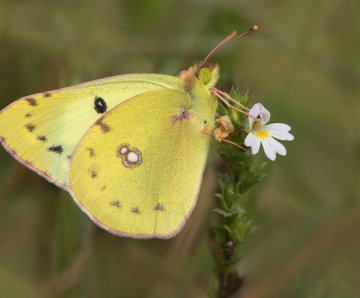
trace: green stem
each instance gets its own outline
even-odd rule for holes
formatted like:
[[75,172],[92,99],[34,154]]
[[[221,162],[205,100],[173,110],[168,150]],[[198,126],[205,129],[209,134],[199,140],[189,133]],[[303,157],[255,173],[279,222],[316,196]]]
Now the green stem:
[[[223,142],[219,149],[219,153],[226,167],[226,173],[217,172],[220,193],[216,194],[217,204],[213,211],[213,217],[210,223],[210,248],[214,262],[214,271],[216,279],[215,292],[216,297],[221,298],[225,298],[239,290],[244,283],[245,277],[239,271],[239,265],[241,258],[241,252],[245,245],[247,240],[251,237],[255,228],[251,220],[249,220],[246,212],[243,207],[242,196],[250,187],[264,178],[266,176],[261,172],[265,164],[258,166],[254,166],[253,156],[247,152],[242,151],[233,145]],[[229,116],[235,128],[235,132],[230,137],[232,141],[242,146],[246,135],[246,128],[248,124],[248,117],[232,109],[227,109],[221,106],[218,114]],[[244,106],[248,107],[251,100],[247,95],[240,95],[235,90],[231,90],[230,96]]]

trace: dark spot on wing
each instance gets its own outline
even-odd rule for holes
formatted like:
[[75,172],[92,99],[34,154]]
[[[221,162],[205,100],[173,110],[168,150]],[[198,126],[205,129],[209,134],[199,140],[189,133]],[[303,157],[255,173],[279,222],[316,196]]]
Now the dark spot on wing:
[[179,113],[175,115],[170,118],[170,122],[173,126],[176,122],[182,122],[184,120],[190,120],[194,118],[194,116],[189,112],[187,108],[183,107],[179,109]]
[[45,92],[43,95],[44,98],[50,97],[51,95],[51,93],[49,92]]
[[109,205],[114,206],[118,208],[121,208],[121,203],[118,201],[113,201],[109,203],[111,204]]
[[165,211],[165,209],[163,205],[159,203],[155,206],[154,210],[159,211]]
[[46,141],[47,143],[47,139],[46,136],[45,136],[41,135],[43,136],[39,136],[36,138],[40,141],[45,143]]
[[25,128],[30,132],[32,132],[35,128],[36,126],[30,123],[29,123],[25,125]]
[[55,146],[56,145],[49,147],[48,150],[50,152],[56,153],[60,155],[62,154],[64,150],[62,146],[61,145]]
[[89,157],[93,157],[95,155],[94,150],[93,148],[87,148],[87,149],[89,152]]
[[96,171],[92,170],[91,173],[91,178],[96,178],[98,174]]
[[30,113],[28,113],[24,116],[27,118],[34,116]]
[[95,110],[98,114],[102,114],[106,112],[107,110],[107,105],[104,99],[100,97],[96,96],[94,100],[94,106],[93,106]]
[[37,101],[33,98],[26,98],[26,100],[29,104],[31,106],[37,106],[38,105]]
[[101,121],[103,120],[97,120],[95,124],[100,126],[100,127],[104,134],[105,133],[106,133],[110,131],[110,127],[106,124]]
[[70,155],[69,154],[66,158],[68,159],[66,160],[71,160],[72,156]]
[[136,214],[140,214],[141,213],[138,207],[133,207],[131,211]]

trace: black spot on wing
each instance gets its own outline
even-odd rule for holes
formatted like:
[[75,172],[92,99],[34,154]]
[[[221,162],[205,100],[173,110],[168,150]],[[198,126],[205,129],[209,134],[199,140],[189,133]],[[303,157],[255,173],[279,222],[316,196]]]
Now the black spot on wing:
[[93,106],[95,110],[98,114],[102,114],[106,112],[107,110],[107,105],[104,99],[100,97],[96,96],[94,100],[94,106]]
[[33,124],[29,123],[25,125],[25,127],[29,132],[33,132],[36,126]]
[[50,152],[56,153],[60,155],[62,154],[64,150],[62,146],[60,145],[56,145],[49,147],[48,150]]
[[38,136],[37,139],[40,141],[45,143],[46,141],[47,143],[47,139],[46,136],[40,135],[42,136]]
[[31,98],[26,98],[27,103],[28,102],[30,106],[37,106],[38,104],[36,100],[37,99]]
[[91,173],[91,178],[93,178],[93,179],[97,177],[98,173],[96,171],[92,170]]
[[43,95],[44,98],[50,97],[51,95],[51,93],[49,92],[45,92]]
[[33,124],[29,123],[25,125],[25,127],[28,131],[33,132],[36,126]]

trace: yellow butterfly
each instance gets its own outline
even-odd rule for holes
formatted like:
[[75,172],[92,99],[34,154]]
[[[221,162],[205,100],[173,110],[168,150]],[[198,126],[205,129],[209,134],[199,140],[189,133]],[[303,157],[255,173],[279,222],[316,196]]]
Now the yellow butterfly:
[[137,238],[171,238],[181,230],[195,205],[199,191],[210,141],[209,135],[214,130],[217,105],[217,97],[211,91],[219,77],[219,65],[207,62],[212,56],[233,41],[256,30],[256,26],[235,38],[233,33],[211,51],[204,61],[196,64],[188,70],[181,72],[179,77],[155,74],[139,74],[121,75],[93,81],[61,89],[24,97],[14,102],[0,112],[0,140],[5,149],[13,155],[17,160],[49,181],[69,192],[79,206],[95,223],[113,234]]

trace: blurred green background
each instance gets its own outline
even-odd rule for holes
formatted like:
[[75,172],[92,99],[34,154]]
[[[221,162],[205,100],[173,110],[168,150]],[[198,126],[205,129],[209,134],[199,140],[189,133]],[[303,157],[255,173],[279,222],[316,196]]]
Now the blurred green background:
[[[128,1],[4,1],[0,2],[0,108],[20,97],[112,75],[127,73],[158,73],[175,75],[203,58],[220,41],[233,30],[241,32],[256,24],[260,30],[230,46],[211,60],[221,65],[221,77],[217,88],[228,91],[232,84],[251,94],[272,112],[272,122],[283,122],[291,125],[295,140],[286,144],[288,155],[268,163],[266,180],[252,188],[242,201],[258,228],[254,237],[245,245],[240,271],[248,276],[242,293],[244,297],[360,297],[360,136],[358,124],[360,113],[360,3],[355,0],[317,0],[195,1],[138,0]],[[0,159],[0,297],[205,297],[212,293],[213,281],[211,256],[208,250],[208,214],[214,202],[212,194],[216,191],[215,171],[218,164],[216,151],[212,150],[198,203],[184,230],[172,240],[134,240],[114,236],[96,227],[76,205],[68,194],[49,183],[13,159],[1,148]],[[256,159],[266,160],[261,152]]]

